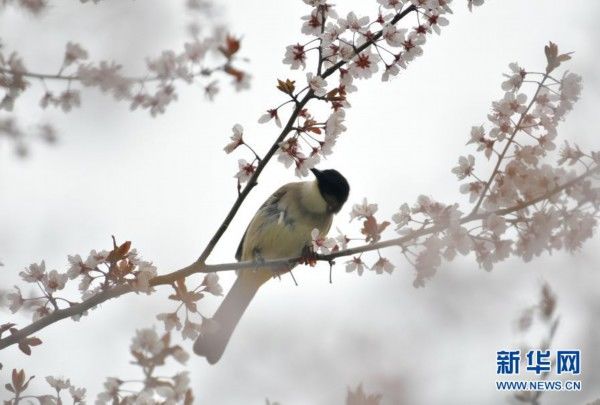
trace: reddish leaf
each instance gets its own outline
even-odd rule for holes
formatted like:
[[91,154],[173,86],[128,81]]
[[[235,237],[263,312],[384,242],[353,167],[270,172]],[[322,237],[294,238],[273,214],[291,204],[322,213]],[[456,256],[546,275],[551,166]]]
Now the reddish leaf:
[[131,245],[131,241],[127,241],[125,242],[119,246],[114,248],[108,255],[106,259],[109,262],[113,263],[123,259],[126,256],[130,249]]
[[558,55],[558,48],[556,44],[552,42],[548,42],[550,43],[544,48],[547,61],[546,73],[550,73],[555,69],[559,67],[562,62],[566,61],[571,59],[570,53],[562,54]]
[[25,354],[27,355],[31,355],[31,350],[26,341],[20,341],[18,344],[18,348]]
[[27,339],[30,346],[37,346],[42,344],[42,340],[36,337],[31,337]]
[[188,389],[185,394],[184,403],[184,405],[192,405],[194,401],[193,393],[192,393],[191,389]]
[[277,79],[278,83],[277,88],[278,89],[284,93],[287,94],[291,95],[295,90],[295,81],[292,81],[288,79],[286,79],[285,83],[284,81]]
[[366,242],[377,242],[381,237],[381,233],[391,224],[387,220],[380,224],[378,224],[374,216],[370,216],[363,222],[363,229],[361,229],[361,233],[366,236]]
[[35,337],[28,337],[20,340],[18,344],[19,349],[24,353],[28,355],[31,355],[31,347],[29,346],[37,346],[41,344],[42,342],[39,338]]
[[219,49],[227,58],[231,58],[233,55],[239,51],[241,43],[241,41],[233,36],[227,35],[226,40],[225,46],[219,47]]
[[234,68],[230,66],[228,66],[224,68],[225,73],[226,73],[234,77],[236,81],[240,82],[243,80],[244,76],[244,72],[238,69]]
[[11,323],[6,323],[1,325],[0,326],[0,337],[1,337],[3,333],[11,328],[17,324]]

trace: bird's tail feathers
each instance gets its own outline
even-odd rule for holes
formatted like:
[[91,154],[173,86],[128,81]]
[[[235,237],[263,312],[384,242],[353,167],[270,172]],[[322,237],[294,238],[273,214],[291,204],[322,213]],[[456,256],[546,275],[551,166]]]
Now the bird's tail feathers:
[[247,307],[261,285],[271,278],[272,271],[260,269],[256,271],[243,271],[238,277],[232,287],[215,313],[212,320],[215,322],[215,330],[205,333],[197,338],[193,348],[194,351],[197,355],[205,357],[210,364],[215,364],[221,357],[236,326]]

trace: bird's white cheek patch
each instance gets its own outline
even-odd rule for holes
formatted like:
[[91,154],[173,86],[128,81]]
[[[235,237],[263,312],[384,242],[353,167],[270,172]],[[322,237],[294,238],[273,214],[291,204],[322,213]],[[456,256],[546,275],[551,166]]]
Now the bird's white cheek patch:
[[304,207],[309,211],[315,213],[323,213],[327,212],[327,203],[323,198],[319,190],[316,182],[306,182],[304,185],[304,189],[302,193],[302,203]]

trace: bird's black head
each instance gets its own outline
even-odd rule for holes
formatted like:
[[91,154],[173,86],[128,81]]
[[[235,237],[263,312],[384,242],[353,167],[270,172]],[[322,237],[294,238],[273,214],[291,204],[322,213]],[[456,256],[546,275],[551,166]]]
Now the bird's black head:
[[350,188],[349,184],[343,175],[341,175],[338,171],[331,169],[321,171],[313,168],[311,169],[317,180],[319,190],[324,199],[327,203],[331,211],[335,213],[339,212],[346,201],[348,199]]

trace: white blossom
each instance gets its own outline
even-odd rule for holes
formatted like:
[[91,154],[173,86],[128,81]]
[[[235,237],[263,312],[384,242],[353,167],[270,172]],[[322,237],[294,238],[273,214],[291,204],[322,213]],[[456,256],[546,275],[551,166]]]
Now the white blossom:
[[311,235],[313,251],[318,253],[329,254],[332,250],[337,244],[335,239],[331,238],[328,238],[320,233],[319,229],[314,228],[311,232]]
[[503,82],[501,86],[502,90],[508,92],[512,92],[518,90],[522,86],[523,80],[526,75],[526,71],[520,67],[517,63],[510,63],[509,67],[512,73],[508,75],[504,75],[507,77],[507,80]]
[[402,228],[408,224],[411,219],[410,210],[409,205],[405,203],[400,206],[399,211],[392,216],[392,220],[396,223],[396,231],[398,231]]
[[219,296],[223,295],[223,289],[219,283],[219,276],[215,273],[208,273],[204,278],[202,284],[205,288],[203,290],[214,295]]
[[60,274],[57,270],[53,270],[43,276],[42,282],[44,286],[47,293],[51,294],[55,292],[64,288],[68,278],[67,274]]
[[326,80],[321,77],[322,76],[315,75],[310,71],[306,76],[309,87],[314,92],[315,96],[319,97],[323,97],[327,92],[326,88],[327,84]]
[[241,183],[247,182],[255,172],[256,168],[253,164],[248,162],[244,159],[239,159],[238,164],[239,170],[234,177]]
[[371,77],[373,73],[378,72],[378,56],[367,51],[363,51],[354,58],[349,66],[349,70],[353,77],[361,79],[367,79]]
[[31,282],[42,281],[45,275],[46,270],[45,269],[45,261],[41,260],[40,264],[32,263],[26,270],[19,273],[22,279],[27,282]]
[[346,262],[346,272],[349,273],[356,271],[359,276],[363,276],[362,275],[366,267],[365,263],[364,263],[360,257],[353,257],[352,259]]
[[484,224],[484,228],[492,232],[496,236],[501,236],[506,230],[506,223],[504,218],[492,213],[485,220]]
[[452,169],[452,173],[456,174],[459,180],[461,180],[472,175],[474,167],[474,156],[469,154],[467,157],[463,156],[460,156],[458,162],[460,164]]
[[157,355],[161,353],[165,348],[164,343],[159,337],[155,329],[145,328],[147,329],[143,329],[137,330],[130,347],[132,351],[140,353],[148,353],[152,355]]
[[283,61],[284,64],[289,64],[292,69],[299,69],[301,66],[303,70],[306,66],[306,55],[304,51],[304,47],[299,44],[294,45],[290,45],[286,47],[286,52]]
[[230,138],[231,142],[226,145],[223,149],[228,154],[244,143],[243,136],[243,127],[239,124],[235,124],[232,129],[233,133]]
[[386,258],[382,257],[380,257],[377,261],[371,268],[371,270],[376,272],[377,274],[381,274],[384,272],[391,274],[395,268],[393,264]]
[[359,219],[363,218],[365,219],[372,216],[377,212],[378,208],[378,204],[369,204],[366,198],[363,198],[363,202],[360,204],[354,204],[350,213],[350,222],[355,218],[359,218]]

